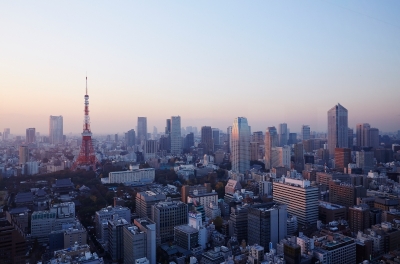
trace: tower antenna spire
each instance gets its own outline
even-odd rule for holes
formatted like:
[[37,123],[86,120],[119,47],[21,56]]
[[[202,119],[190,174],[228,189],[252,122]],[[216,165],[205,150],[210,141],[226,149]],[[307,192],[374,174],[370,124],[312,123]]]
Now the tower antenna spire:
[[86,75],[86,96],[88,94],[87,89],[87,72]]

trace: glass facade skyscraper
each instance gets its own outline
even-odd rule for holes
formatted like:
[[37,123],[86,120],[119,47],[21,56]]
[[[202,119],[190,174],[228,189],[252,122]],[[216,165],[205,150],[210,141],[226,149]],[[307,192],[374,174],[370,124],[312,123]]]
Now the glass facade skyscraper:
[[250,128],[247,121],[246,117],[239,117],[234,120],[232,128],[231,141],[232,168],[232,171],[243,173],[250,169],[250,148],[249,150],[250,142]]
[[328,145],[329,157],[333,157],[335,152],[335,148],[348,148],[348,110],[341,105],[337,104],[332,108],[328,111]]

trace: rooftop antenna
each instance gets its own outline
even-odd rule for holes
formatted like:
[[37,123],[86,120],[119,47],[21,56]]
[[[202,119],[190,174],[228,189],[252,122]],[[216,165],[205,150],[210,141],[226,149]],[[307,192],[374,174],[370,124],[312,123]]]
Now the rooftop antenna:
[[86,74],[86,96],[88,94],[87,89],[87,71]]

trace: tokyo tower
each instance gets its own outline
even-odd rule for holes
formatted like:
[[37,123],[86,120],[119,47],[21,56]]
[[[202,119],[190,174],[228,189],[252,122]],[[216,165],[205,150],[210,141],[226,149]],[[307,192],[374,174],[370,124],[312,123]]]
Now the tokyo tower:
[[87,87],[87,76],[86,79],[86,94],[84,97],[85,102],[84,115],[84,120],[82,136],[82,142],[79,154],[73,165],[71,169],[74,170],[80,166],[87,166],[92,167],[95,171],[97,161],[94,150],[92,140],[92,135],[90,127],[89,106],[89,97]]

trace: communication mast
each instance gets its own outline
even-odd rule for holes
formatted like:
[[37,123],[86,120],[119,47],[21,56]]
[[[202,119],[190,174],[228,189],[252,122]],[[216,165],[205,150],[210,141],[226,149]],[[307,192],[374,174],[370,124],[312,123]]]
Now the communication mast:
[[87,166],[92,167],[95,171],[97,161],[94,150],[92,140],[92,133],[90,128],[89,105],[89,97],[87,87],[87,75],[86,78],[86,94],[84,97],[85,102],[84,115],[84,119],[82,137],[82,142],[79,154],[73,165],[71,169],[74,170],[80,166]]

